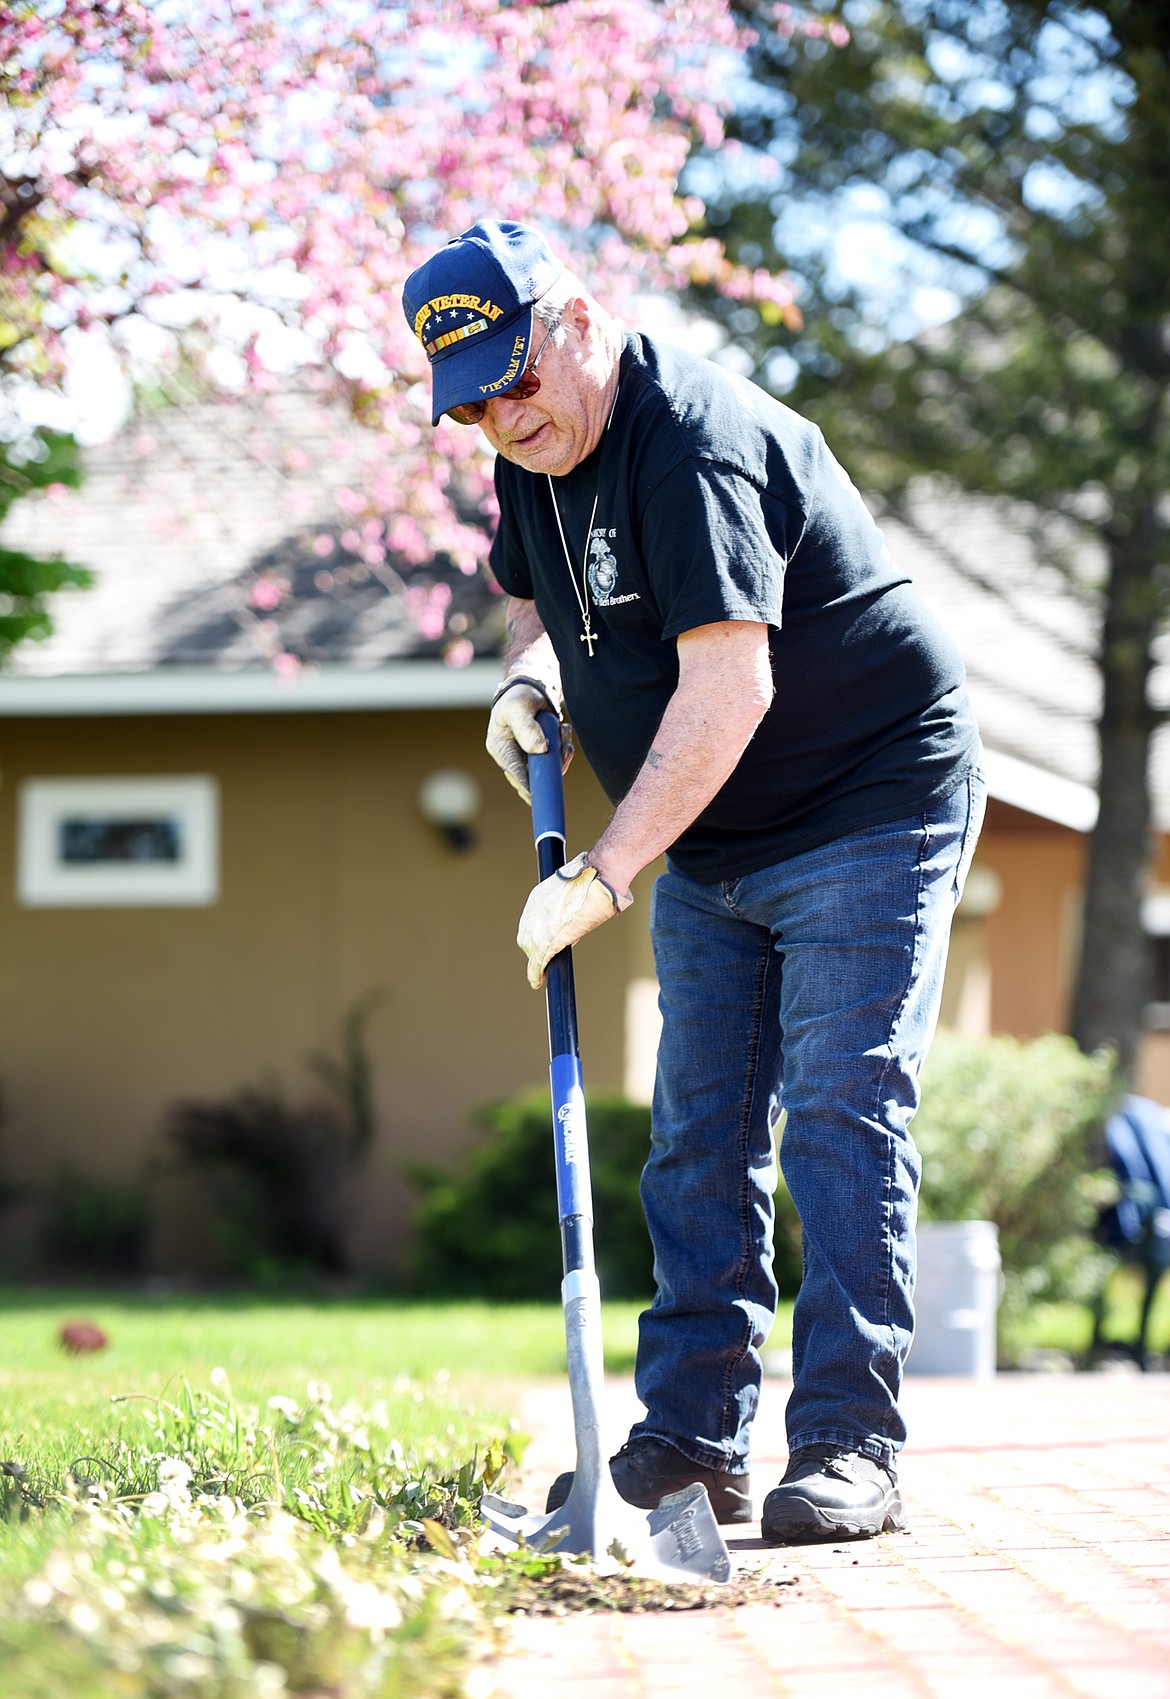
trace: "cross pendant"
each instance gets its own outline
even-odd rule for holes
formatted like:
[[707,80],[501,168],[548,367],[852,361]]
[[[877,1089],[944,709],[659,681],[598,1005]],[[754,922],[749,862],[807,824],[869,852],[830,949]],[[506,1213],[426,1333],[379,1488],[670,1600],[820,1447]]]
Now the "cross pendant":
[[586,643],[589,657],[592,658],[594,650],[594,645],[598,640],[597,635],[592,632],[591,628],[587,627],[580,636],[579,640]]

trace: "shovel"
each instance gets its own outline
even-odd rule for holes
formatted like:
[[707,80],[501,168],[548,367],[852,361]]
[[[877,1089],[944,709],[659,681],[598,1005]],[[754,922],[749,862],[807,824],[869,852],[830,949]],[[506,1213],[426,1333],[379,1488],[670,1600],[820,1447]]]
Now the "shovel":
[[[577,1460],[571,1491],[563,1507],[550,1513],[531,1512],[496,1495],[484,1495],[481,1515],[493,1532],[512,1543],[545,1551],[608,1557],[645,1575],[672,1582],[728,1581],[731,1563],[704,1486],[697,1483],[666,1497],[650,1513],[626,1504],[613,1485],[601,1423],[603,1376],[600,1293],[593,1252],[593,1219],[585,1107],[579,1051],[571,950],[565,949],[549,962],[546,978],[555,1161],[564,1272],[562,1299]],[[548,753],[529,757],[529,778],[539,879],[544,880],[565,864],[565,830],[559,722],[551,712],[537,716],[548,741]]]

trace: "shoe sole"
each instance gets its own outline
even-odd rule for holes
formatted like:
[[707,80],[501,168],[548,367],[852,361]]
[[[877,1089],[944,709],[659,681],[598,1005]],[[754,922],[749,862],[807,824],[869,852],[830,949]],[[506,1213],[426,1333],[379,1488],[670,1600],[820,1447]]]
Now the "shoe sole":
[[[754,1518],[750,1498],[727,1489],[712,1489],[700,1475],[689,1480],[680,1478],[668,1491],[675,1492],[694,1484],[701,1484],[706,1488],[716,1523],[722,1526],[749,1524]],[[546,1513],[561,1508],[568,1498],[573,1478],[572,1473],[557,1478],[549,1490],[545,1504]],[[648,1512],[656,1508],[665,1493],[652,1500],[631,1498],[621,1495],[624,1501],[634,1507]]]
[[766,1502],[761,1523],[761,1537],[769,1543],[793,1545],[871,1538],[884,1533],[901,1531],[905,1527],[904,1508],[899,1494],[894,1492],[864,1516],[842,1512],[837,1517],[806,1499],[784,1496],[781,1509],[770,1514]]

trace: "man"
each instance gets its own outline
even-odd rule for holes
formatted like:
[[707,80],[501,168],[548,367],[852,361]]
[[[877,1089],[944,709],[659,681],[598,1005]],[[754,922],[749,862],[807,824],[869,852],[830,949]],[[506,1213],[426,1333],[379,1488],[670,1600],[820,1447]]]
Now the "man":
[[[867,509],[811,424],[724,369],[622,329],[559,263],[535,230],[484,221],[449,243],[407,280],[404,308],[432,363],[433,415],[480,426],[495,451],[500,518],[491,564],[510,600],[505,676],[492,705],[487,748],[526,797],[526,754],[546,747],[534,714],[563,704],[615,811],[598,840],[530,894],[518,933],[536,987],[552,955],[627,908],[634,875],[667,852],[650,909],[663,1023],[643,1200],[655,1254],[656,1298],[641,1318],[636,1384],[647,1413],[610,1465],[620,1493],[640,1507],[699,1480],[723,1523],[750,1521],[749,1442],[761,1384],[760,1350],[773,1318],[774,1137],[783,1107],[782,1167],[802,1222],[804,1276],[795,1311],[788,1471],[763,1502],[763,1537],[782,1544],[872,1535],[902,1525],[895,1461],[906,1435],[897,1400],[911,1336],[917,1155],[907,1131],[938,1006],[949,928],[982,818],[977,738],[956,653],[892,563]],[[550,1492],[550,1509],[565,1499],[569,1475]]]

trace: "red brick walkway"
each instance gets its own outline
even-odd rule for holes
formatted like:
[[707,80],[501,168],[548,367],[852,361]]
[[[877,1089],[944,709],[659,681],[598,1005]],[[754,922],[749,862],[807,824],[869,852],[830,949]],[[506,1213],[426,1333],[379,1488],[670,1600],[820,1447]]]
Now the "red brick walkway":
[[[909,1514],[909,1532],[833,1547],[764,1547],[755,1528],[736,1530],[728,1541],[735,1563],[794,1581],[778,1593],[779,1604],[693,1612],[516,1619],[511,1652],[498,1669],[498,1699],[888,1699],[1170,1699],[1170,1376],[1006,1375],[988,1383],[911,1379],[904,1399],[912,1436],[900,1472]],[[558,1386],[535,1393],[523,1417],[534,1437],[520,1497],[536,1506],[551,1475],[573,1461],[568,1394]],[[783,1409],[788,1383],[767,1382],[753,1465],[757,1506],[784,1468]],[[628,1383],[612,1383],[615,1442],[638,1409]]]

